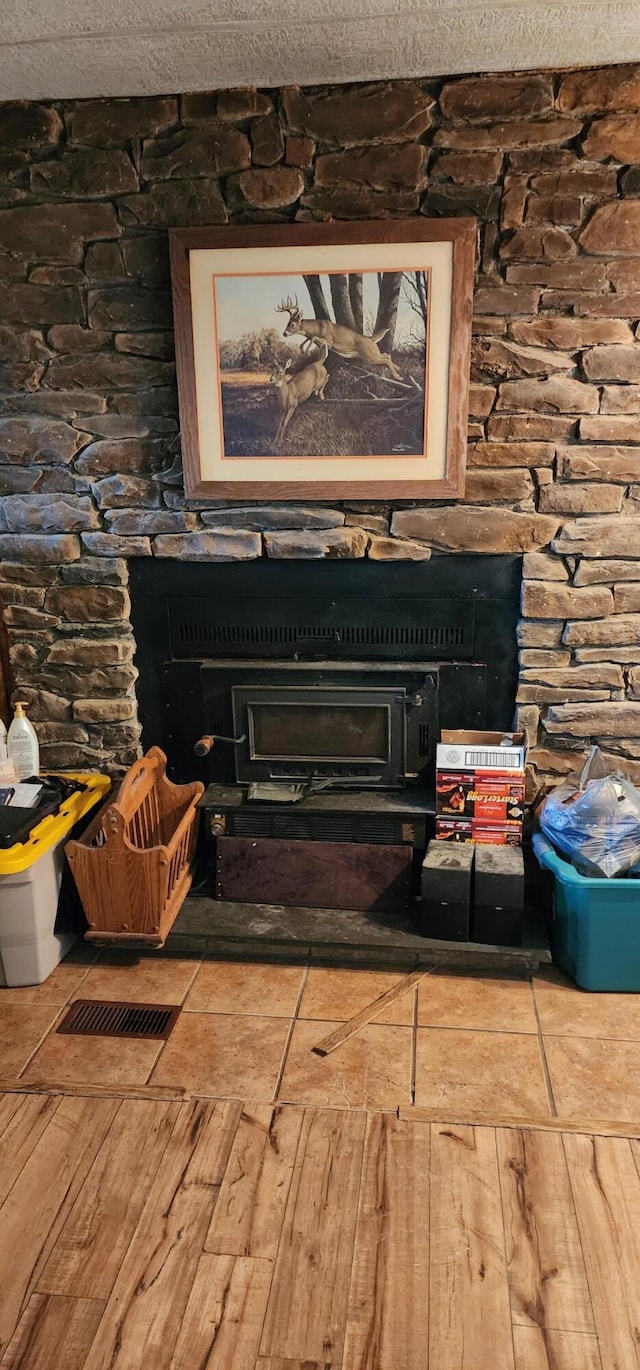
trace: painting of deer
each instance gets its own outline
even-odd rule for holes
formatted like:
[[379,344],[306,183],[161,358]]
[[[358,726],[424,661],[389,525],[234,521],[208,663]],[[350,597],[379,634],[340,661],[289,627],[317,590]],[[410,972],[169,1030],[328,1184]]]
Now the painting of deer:
[[370,271],[313,275],[287,270],[272,273],[216,277],[215,298],[220,387],[219,394],[225,459],[306,455],[324,459],[385,456],[391,458],[422,454],[425,442],[428,282],[426,272]]
[[386,368],[396,380],[401,381],[402,375],[390,356],[380,351],[378,344],[389,331],[387,327],[367,336],[328,319],[320,318],[304,318],[296,296],[294,300],[289,297],[276,306],[276,312],[288,313],[289,317],[283,333],[285,337],[297,334],[304,335],[303,349],[318,341],[325,343],[328,349],[346,359],[358,361],[368,366]]
[[275,387],[281,412],[274,442],[279,445],[298,406],[316,395],[321,401],[325,399],[324,392],[330,377],[324,364],[328,354],[327,343],[323,342],[314,360],[293,375],[288,375],[293,361],[289,358],[284,365],[276,365],[270,376],[270,384]]

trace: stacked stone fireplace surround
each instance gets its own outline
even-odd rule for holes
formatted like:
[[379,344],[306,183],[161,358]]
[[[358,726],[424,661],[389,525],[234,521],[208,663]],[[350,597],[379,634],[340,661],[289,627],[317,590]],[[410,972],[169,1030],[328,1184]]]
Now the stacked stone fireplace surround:
[[[422,560],[452,552],[525,553],[517,718],[530,737],[531,793],[568,771],[593,740],[640,780],[640,65],[599,70],[472,77],[305,90],[235,91],[135,100],[0,105],[0,585],[17,695],[30,700],[46,766],[125,767],[140,750],[126,560],[154,556],[208,561],[322,557]],[[466,495],[459,501],[279,506],[185,499],[181,486],[161,479],[179,450],[167,236],[169,226],[421,216],[476,215],[479,225]]]

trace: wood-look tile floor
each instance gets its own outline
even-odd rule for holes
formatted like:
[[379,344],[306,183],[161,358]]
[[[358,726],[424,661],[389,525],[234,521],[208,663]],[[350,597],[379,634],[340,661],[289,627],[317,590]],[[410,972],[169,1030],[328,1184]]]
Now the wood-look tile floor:
[[[553,970],[530,979],[433,973],[325,1059],[312,1046],[399,980],[396,973],[152,958],[137,962],[78,949],[41,987],[0,992],[0,1370],[557,1370],[640,1370],[640,998],[582,993]],[[54,1032],[67,1003],[80,996],[183,1004],[183,1012],[168,1043],[69,1038]]]
[[387,1370],[633,1370],[640,1365],[640,1140],[634,1136],[586,1134],[557,1125],[493,1127],[423,1121],[419,1114],[278,1105],[233,1100],[33,1095],[0,1096],[0,1365],[3,1370]]

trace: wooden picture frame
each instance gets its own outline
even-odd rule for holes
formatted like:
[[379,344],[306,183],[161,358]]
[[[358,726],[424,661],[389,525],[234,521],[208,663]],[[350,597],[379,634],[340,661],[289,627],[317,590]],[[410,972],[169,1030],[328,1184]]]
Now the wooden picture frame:
[[185,489],[187,496],[243,500],[440,499],[463,495],[467,436],[469,365],[476,235],[475,219],[418,219],[400,221],[215,227],[171,230],[170,244],[178,384]]

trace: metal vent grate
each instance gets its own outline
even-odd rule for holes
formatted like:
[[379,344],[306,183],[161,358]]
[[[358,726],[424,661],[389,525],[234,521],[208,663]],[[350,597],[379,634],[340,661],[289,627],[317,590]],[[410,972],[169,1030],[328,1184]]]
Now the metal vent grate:
[[333,630],[307,626],[301,629],[291,625],[285,625],[222,623],[211,623],[187,620],[179,624],[178,633],[179,642],[187,644],[227,646],[296,643],[300,635],[311,637],[333,637]]
[[298,652],[307,660],[320,653],[324,659],[341,659],[347,654],[355,659],[437,659],[448,658],[470,659],[473,653],[475,604],[472,599],[407,599],[367,606],[343,598],[311,605],[298,596],[277,601],[251,600],[243,596],[225,601],[198,596],[172,597],[168,601],[171,641],[174,658],[289,658]]
[[422,647],[437,645],[461,645],[465,638],[465,630],[463,626],[449,626],[436,624],[419,626],[368,625],[360,626],[346,625],[335,630],[333,635],[349,645],[359,644],[366,645],[409,645]]
[[167,1040],[181,1011],[180,1006],[171,1006],[111,1001],[87,1000],[76,1000],[71,1006],[57,1030],[61,1034],[92,1036]]
[[296,645],[315,642],[335,642],[350,646],[363,646],[462,647],[467,641],[467,628],[462,626],[432,624],[419,627],[380,625],[353,626],[345,624],[333,627],[308,624],[288,625],[232,624],[199,622],[191,620],[177,624],[177,644],[183,647],[236,648],[241,646]]
[[232,818],[228,820],[227,831],[231,831],[233,835],[256,837],[272,837],[272,823],[271,816],[267,814],[258,814],[237,812],[233,814]]
[[228,831],[234,836],[257,837],[273,837],[283,840],[290,839],[347,842],[360,842],[391,845],[403,842],[401,823],[397,820],[353,815],[315,815],[307,817],[303,815],[270,815],[247,812],[237,812],[230,818]]

